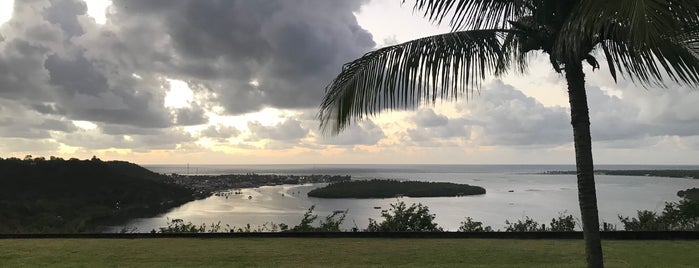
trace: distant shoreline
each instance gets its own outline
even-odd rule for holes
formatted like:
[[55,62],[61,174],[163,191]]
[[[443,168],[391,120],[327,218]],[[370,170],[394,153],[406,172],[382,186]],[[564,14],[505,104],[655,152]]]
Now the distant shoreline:
[[348,181],[351,180],[351,176],[347,175],[342,176],[334,175],[286,175],[264,174],[249,173],[247,174],[207,175],[185,175],[175,174],[167,175],[174,180],[172,181],[176,184],[194,191],[201,196],[209,196],[224,191],[247,188],[255,188],[264,186],[285,185],[299,185],[309,183],[328,183]]
[[[676,178],[699,179],[699,170],[683,170],[665,169],[663,170],[596,170],[594,174],[601,175],[628,176],[650,176],[655,177]],[[577,174],[577,171],[547,171],[540,174],[549,175],[573,175]]]

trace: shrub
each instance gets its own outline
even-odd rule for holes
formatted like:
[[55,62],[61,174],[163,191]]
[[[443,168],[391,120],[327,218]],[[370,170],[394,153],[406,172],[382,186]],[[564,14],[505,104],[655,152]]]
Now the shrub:
[[381,216],[385,220],[379,223],[373,219],[369,219],[369,224],[366,231],[371,232],[439,232],[444,231],[434,221],[435,215],[429,213],[429,208],[421,204],[413,204],[408,208],[404,202],[401,201],[395,204],[391,204],[391,208],[386,211],[382,211]]
[[544,225],[543,227],[544,231],[561,232],[570,232],[574,231],[576,225],[576,221],[572,215],[565,215],[564,213],[560,213],[562,214],[559,214],[558,218],[554,218],[552,219],[548,229],[546,229]]
[[491,226],[483,226],[483,223],[478,221],[473,221],[473,219],[469,217],[466,217],[465,221],[461,221],[461,226],[459,227],[458,232],[493,232],[493,230]]
[[320,221],[318,228],[311,225],[317,220],[318,216],[313,213],[315,206],[314,204],[305,212],[301,222],[297,225],[288,230],[292,232],[338,232],[342,231],[340,227],[346,217],[348,210],[342,211],[336,211],[329,215],[325,217],[325,219]]
[[173,219],[168,222],[166,227],[159,227],[159,233],[201,233],[206,232],[206,225],[204,224],[198,226],[190,222],[184,223],[183,219]]
[[505,222],[506,226],[505,231],[508,232],[533,232],[546,231],[545,225],[541,224],[541,225],[537,222],[527,216],[522,220],[517,220],[517,222],[511,222],[507,220]]
[[672,202],[666,203],[663,211],[659,214],[651,211],[645,210],[637,212],[637,217],[633,218],[618,216],[626,231],[699,231],[699,200],[692,200],[686,198],[676,203]]

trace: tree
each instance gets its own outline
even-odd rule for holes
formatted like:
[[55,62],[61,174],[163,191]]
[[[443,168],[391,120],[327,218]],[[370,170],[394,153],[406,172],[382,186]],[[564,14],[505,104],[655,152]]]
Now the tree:
[[564,75],[567,82],[576,161],[578,191],[588,267],[603,267],[591,145],[590,126],[583,68],[583,60],[596,69],[600,66],[592,52],[598,52],[605,57],[611,76],[617,81],[617,72],[642,86],[655,85],[665,86],[664,81],[670,80],[685,85],[699,85],[699,7],[694,0],[416,0],[415,9],[423,12],[424,16],[438,23],[448,21],[453,30],[449,33],[422,38],[370,52],[358,59],[344,65],[341,72],[328,86],[318,114],[322,129],[337,134],[352,123],[385,110],[416,108],[423,104],[434,104],[436,99],[455,100],[461,95],[469,96],[489,74],[502,75],[511,70],[525,72],[527,65],[527,54],[538,51],[548,54],[553,70]]

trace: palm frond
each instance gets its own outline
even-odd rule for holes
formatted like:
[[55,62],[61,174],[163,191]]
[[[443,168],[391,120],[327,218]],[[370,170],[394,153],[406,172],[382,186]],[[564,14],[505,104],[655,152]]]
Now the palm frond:
[[562,34],[559,37],[558,43],[561,50],[567,50],[568,54],[577,56],[587,54],[584,50],[592,48],[597,42],[607,39],[613,39],[617,36],[622,35],[628,38],[627,42],[637,44],[652,43],[671,34],[679,32],[685,32],[689,28],[699,26],[699,5],[696,0],[617,0],[613,1],[603,0],[588,0],[581,2],[564,23]]
[[697,52],[692,50],[685,46],[672,40],[665,40],[665,42],[656,41],[653,46],[632,44],[618,40],[603,40],[605,48],[604,52],[611,70],[615,68],[624,76],[639,82],[643,85],[647,85],[664,86],[664,73],[673,81],[678,83],[697,86],[699,83],[699,59]]
[[533,1],[529,0],[415,0],[414,9],[422,11],[424,16],[433,21],[441,24],[445,18],[451,17],[449,23],[453,31],[466,30],[504,28],[508,27],[508,21],[516,20],[520,17],[530,13],[529,9],[532,5]]
[[691,46],[696,46],[696,34],[687,34],[696,31],[699,26],[699,4],[694,0],[618,0],[614,1],[598,0],[587,0],[582,2],[565,23],[557,40],[554,52],[558,58],[578,61],[599,43],[607,59],[612,76],[616,79],[616,70],[628,77],[643,84],[663,85],[663,74],[666,73],[672,81],[688,84],[699,84],[699,67],[696,55]]
[[455,99],[468,89],[477,88],[488,73],[503,73],[510,65],[503,44],[503,35],[509,31],[503,30],[478,30],[474,31],[453,32],[419,39],[397,45],[386,47],[366,54],[362,57],[344,65],[341,72],[326,88],[325,96],[320,106],[318,117],[321,122],[321,128],[325,131],[331,128],[334,135],[353,122],[387,109],[400,109],[413,108],[424,102],[435,104],[436,99]]

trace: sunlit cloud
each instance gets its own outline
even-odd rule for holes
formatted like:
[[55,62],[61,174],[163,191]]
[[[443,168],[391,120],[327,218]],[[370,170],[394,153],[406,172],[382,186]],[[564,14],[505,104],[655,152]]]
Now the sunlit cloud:
[[164,99],[164,103],[165,107],[172,108],[184,108],[191,107],[191,104],[194,98],[194,93],[184,81],[172,79],[167,79],[168,83],[169,81],[170,88],[167,92]]
[[71,122],[77,127],[84,130],[93,130],[97,128],[98,127],[97,125],[93,123],[88,121],[75,120]]
[[85,4],[87,5],[87,14],[94,19],[96,23],[101,24],[105,24],[107,19],[107,12],[110,5],[111,7],[112,1],[108,0],[85,0]]
[[0,25],[1,25],[8,21],[12,18],[14,7],[14,0],[3,0],[0,4]]

